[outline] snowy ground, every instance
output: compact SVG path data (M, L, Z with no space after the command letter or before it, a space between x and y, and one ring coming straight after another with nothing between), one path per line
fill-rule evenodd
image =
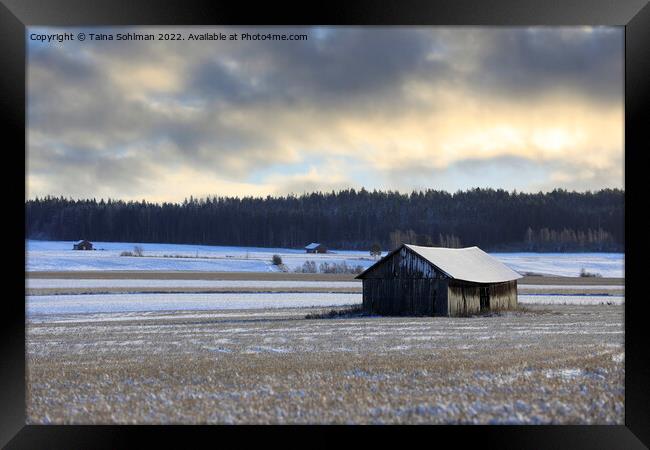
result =
M133 244L95 243L103 251L79 252L69 250L71 243L29 241L27 252L26 303L27 365L27 418L33 424L220 423L402 423L623 424L624 415L624 336L623 321L624 285L613 279L533 277L519 287L519 302L529 310L489 317L447 318L352 317L337 319L306 319L306 315L361 304L360 283L349 276L280 274L270 262L272 254L279 253L291 269L308 260L370 265L375 261L360 252L338 252L326 255L306 255L298 250L155 245L143 244L146 257L120 257L119 252L132 249ZM509 255L507 263L530 271L576 275L581 268L607 276L623 276L623 255ZM186 255L182 258L163 258L163 254Z
M93 242L95 251L71 251L73 242L57 241L43 241L27 240L26 245L26 271L97 270L140 270L203 271L271 272L280 270L270 262L274 253L281 256L284 264L291 270L302 266L305 261L312 260L317 262L340 263L344 262L351 266L368 267L376 261L367 252L343 251L334 250L327 254L306 254L304 250L272 248L211 246L193 245L134 243ZM144 251L144 257L123 257L119 256L122 251L133 251L135 245L142 247Z
M219 423L404 423L623 424L624 372L623 286L619 281L586 279L531 278L535 284L520 285L519 301L529 310L488 317L456 318L409 318L353 317L337 319L306 319L306 315L361 304L360 283L347 277L265 273L150 272L62 271L29 275L26 279L27 413L29 424ZM72 252L72 258L105 258L98 252ZM191 292L191 289L227 289L227 292ZM37 251L65 253L58 249Z
M571 277L578 277L582 268L591 273L597 273L604 277L611 277L624 278L624 253L494 253L495 257L515 271L557 275Z
M28 424L291 423L362 423L577 424L624 424L624 337L622 306L530 306L532 312L470 318L401 318L359 317L313 320L303 318L314 308L288 308L245 310L114 312L56 315L27 317L27 420Z
M26 278L26 287L35 289L50 288L118 288L122 287L137 288L149 287L162 288L176 287L197 288L322 288L361 288L361 281L304 281L282 280L275 281L271 280L266 281L250 280L206 280L162 279L75 279L71 278L61 279L33 278Z
M376 262L367 252L357 251L335 250L327 254L306 254L302 249L258 248L165 244L94 242L96 251L72 251L72 241L43 241L27 240L26 245L26 271L47 271L126 270L214 271L271 272L279 269L271 263L272 254L279 254L289 270L294 270L308 260L317 262L339 263L366 268ZM608 277L624 277L624 255L620 253L576 253L560 254L538 253L495 253L494 256L516 271L577 277L582 269ZM136 244L144 249L144 257L119 257L121 251L132 251ZM163 255L183 256L169 259Z
M39 295L26 297L26 310L29 317L48 315L113 312L135 312L213 310L256 309L337 306L350 305L361 305L363 295L350 293L306 293L162 293L116 294ZM624 305L624 297L611 295L529 295L521 294L517 297L520 304L529 305Z
M361 302L361 296L357 294L297 293L219 293L201 294L187 293L161 294L102 294L80 295L43 295L26 297L27 315L32 316L59 314L111 312L132 312L213 310L258 309L296 307L318 307L349 305Z
M29 289L58 288L168 288L253 288L257 289L266 288L361 288L361 281L307 281L285 280L212 280L190 279L121 279L117 278L107 279L46 278L27 278L25 287ZM519 290L539 290L546 291L569 290L601 290L608 291L625 289L620 285L586 285L572 284L564 285L548 284L544 285L536 284L519 284Z

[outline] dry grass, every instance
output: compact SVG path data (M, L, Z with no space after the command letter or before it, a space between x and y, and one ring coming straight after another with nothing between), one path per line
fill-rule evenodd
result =
M562 315L561 311L551 309L538 306L531 307L527 305L517 304L515 308L511 308L506 310L495 309L485 310L475 314L473 314L469 317L489 317L512 316L534 315L547 314L551 314Z
M623 424L624 413L623 307L609 306L552 306L554 314L531 314L465 318L390 318L364 317L304 321L305 309L184 313L106 314L99 316L106 321L90 321L88 316L50 318L48 322L27 324L27 414L29 423L87 424L106 423L508 423Z
M364 316L362 306L348 306L324 311L320 311L308 313L305 317L307 319L324 319L343 318L360 317Z

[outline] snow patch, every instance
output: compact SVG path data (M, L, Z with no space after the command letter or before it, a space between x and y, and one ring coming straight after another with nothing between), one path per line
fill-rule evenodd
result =
M149 243L93 242L96 251L72 251L72 241L48 241L26 240L26 271L126 270L160 270L271 272L279 270L270 261L273 254L280 255L285 265L291 270L302 266L305 261L336 263L344 262L349 266L361 266L365 269L377 261L366 251L334 250L325 254L306 254L303 249L216 246ZM572 277L578 277L581 269L600 274L604 277L624 277L624 253L490 253L496 258L517 272L531 272ZM132 251L135 244L143 248L145 257L119 257L121 251ZM183 256L180 258L165 258L164 255Z
M178 293L162 294L151 294L124 294L60 295L26 296L27 316L35 316L47 314L70 314L116 312L175 311L253 309L309 307L325 307L361 304L361 294L305 293L214 293L204 294Z
M166 279L60 279L26 278L26 288L162 288L166 287L181 288L350 288L361 287L361 281L317 281L253 280L192 280Z
M577 377L582 374L582 369L572 368L573 369L568 369L548 370L543 372L547 378L558 378L556 377L567 379L572 379Z

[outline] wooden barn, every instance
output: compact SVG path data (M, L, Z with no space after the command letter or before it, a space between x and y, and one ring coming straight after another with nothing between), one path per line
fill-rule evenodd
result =
M487 310L502 310L515 308L517 304L517 281L521 276L477 247L472 247L459 249L427 247L403 244L356 277L363 282L363 308L365 313L384 315L449 316L465 316Z
M327 253L327 249L323 244L317 243L311 243L305 247L306 253Z
M73 250L91 250L93 249L93 245L90 241L86 240L81 240L73 244Z

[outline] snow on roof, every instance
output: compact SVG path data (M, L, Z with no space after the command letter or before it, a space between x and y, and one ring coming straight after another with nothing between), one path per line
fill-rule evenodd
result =
M483 283L490 283L510 281L522 278L522 276L505 265L476 246L460 249L418 246L406 244L404 245L425 259L454 279L472 282Z
M522 276L477 247L472 247L457 249L451 248L429 247L404 244L403 246L411 250L449 276L454 279L479 283L493 283L510 281L522 278ZM401 245L355 278L360 278L374 266L383 262L402 247Z
M323 244L317 243L311 243L304 248L306 249L314 249L322 245Z

